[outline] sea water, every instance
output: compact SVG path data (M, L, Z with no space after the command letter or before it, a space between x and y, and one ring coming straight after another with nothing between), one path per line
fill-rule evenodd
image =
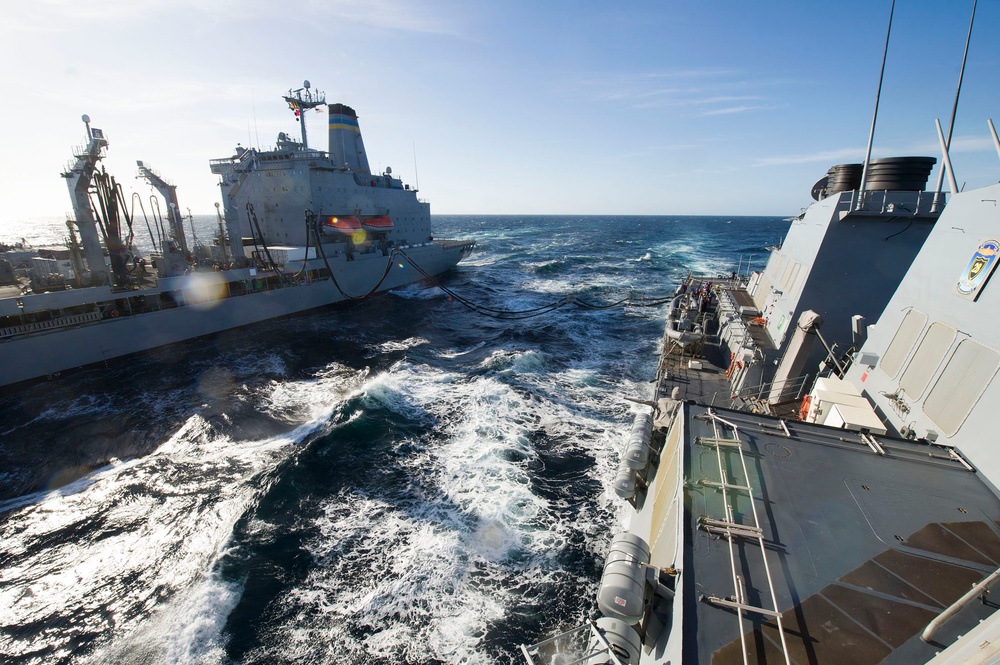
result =
M650 398L665 309L633 306L591 311L570 305L531 319L499 319L469 310L437 285L421 283L347 307L335 307L169 347L30 387L0 402L0 660L23 663L520 663L519 646L580 623L596 614L595 594L604 554L624 510L610 486L636 405L624 398ZM440 284L465 300L496 310L533 310L571 294L597 304L631 296L664 297L686 273L722 274L764 267L767 246L781 241L789 223L777 217L434 216L436 237L475 239L478 249ZM2 241L53 245L66 233L59 223L34 222L4 228ZM211 237L214 218L194 218L200 240Z

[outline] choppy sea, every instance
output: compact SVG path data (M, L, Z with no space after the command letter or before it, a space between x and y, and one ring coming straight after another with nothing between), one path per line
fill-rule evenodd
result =
M0 661L19 663L521 663L518 646L582 622L596 613L595 593L606 548L624 513L610 487L634 407L625 397L649 398L665 310L635 307L593 311L568 307L525 320L500 320L470 311L434 285L414 285L347 307L331 308L186 343L30 387L0 400ZM572 294L609 303L632 293L663 297L688 272L715 274L764 267L767 246L782 240L789 224L780 218L714 217L435 216L435 236L475 239L477 251L442 281L461 297L494 309L525 310ZM0 241L58 242L60 223L0 227ZM209 236L212 218L194 218Z

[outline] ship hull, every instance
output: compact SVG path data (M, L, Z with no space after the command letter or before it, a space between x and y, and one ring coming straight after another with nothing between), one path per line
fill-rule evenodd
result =
M0 390L6 391L29 382L55 377L61 373L101 363L164 346L326 306L358 299L403 286L440 274L454 267L472 248L472 243L429 243L423 246L408 248L403 255L361 254L349 259L343 255L327 259L333 278L304 281L278 288L223 298L199 304L186 304L168 309L105 318L95 322L10 337L0 340ZM249 282L268 273L244 270L226 272L227 281L243 277ZM132 297L149 292L136 291L123 294Z

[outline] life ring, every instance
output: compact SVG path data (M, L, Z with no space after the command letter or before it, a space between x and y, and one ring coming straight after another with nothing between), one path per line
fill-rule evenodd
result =
M119 315L119 311L115 309L116 310L111 310L110 314L108 315L112 318L117 318Z
M767 324L767 319L762 317L756 317L751 320L751 323L762 326L766 326Z

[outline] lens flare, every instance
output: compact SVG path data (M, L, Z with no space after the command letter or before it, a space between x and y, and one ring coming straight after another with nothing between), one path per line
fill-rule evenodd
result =
M360 244L366 242L366 232L362 229L358 229L351 234L352 242L355 244Z
M220 273L212 272L195 272L187 276L184 283L183 292L186 302L193 307L204 310L212 309L227 296L227 283Z

